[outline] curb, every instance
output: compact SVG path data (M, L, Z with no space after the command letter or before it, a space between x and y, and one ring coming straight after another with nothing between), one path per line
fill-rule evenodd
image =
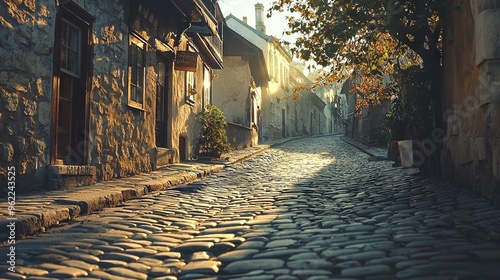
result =
M364 145L357 142L345 136L341 136L340 139L346 143L356 148L362 152L370 156L370 160L373 161L383 161L388 160L387 156L385 156L377 155L369 151Z
M242 162L264 152L277 143L255 146L259 148L242 150L235 158L228 162L195 163L189 166L191 170L185 168L177 168L181 171L155 179L143 179L139 177L151 177L164 171L160 170L152 173L142 173L135 176L100 182L90 185L62 191L47 191L32 195L27 195L25 203L29 203L38 209L30 211L19 211L13 216L0 220L0 228L8 230L0 230L0 246L6 245L9 239L23 239L35 235L59 224L109 207L113 207L129 200L143 197L154 192L166 190L177 185L188 183L215 173L222 171L226 166ZM23 205L23 197L19 196L17 201L18 205ZM14 224L13 231L8 226ZM289 139L278 144L294 140ZM202 168L196 168L198 163ZM170 165L165 169L172 169Z

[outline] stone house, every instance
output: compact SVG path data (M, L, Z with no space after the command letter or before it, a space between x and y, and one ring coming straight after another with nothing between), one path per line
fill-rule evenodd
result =
M445 178L471 186L475 190L493 201L496 205L500 205L500 2L495 0L453 0L448 7L446 18L447 19L444 40L444 81L443 118L445 122L445 130L437 129L432 133L433 139L428 139L428 150L423 151L429 153L434 151L437 145L443 145L443 150L441 155L442 163L442 172Z
M314 84L304 73L303 68L298 64L294 63L292 67L290 67L290 84L292 88L297 89L304 87L304 88L295 93L292 98L287 99L287 104L291 109L292 112L289 117L291 126L289 130L293 132L293 135L313 135L330 133L328 127L329 121L325 113L327 103L314 92L319 89L308 90Z
M343 82L333 82L326 84L319 84L314 87L314 91L321 100L326 103L324 110L324 114L326 118L325 127L325 133L335 133L344 132L343 127L343 122L346 117L346 112L347 108L346 97L341 91L343 86ZM317 69L307 74L307 78L313 83L329 72L325 70L321 69ZM298 69L303 69L303 67Z
M289 51L280 42L277 38L266 34L266 27L264 23L264 6L259 3L255 5L255 20L256 24L255 28L248 25L245 18L241 20L232 15L226 16L226 24L237 33L262 50L265 59L270 80L267 87L262 87L262 120L260 128L263 140L268 140L279 139L290 135L286 130L288 119L290 109L285 100L292 95L289 78L290 65L292 58Z
M202 0L173 0L165 1L143 0L66 0L14 1L0 0L0 7L0 134L1 182L9 165L16 167L18 192L48 187L63 188L147 172L168 164L188 159L195 155L199 128L194 118L212 98L211 85L213 69L222 69L222 16L216 1Z
M227 128L228 138L231 143L233 148L240 149L257 145L259 141L259 135L262 131L258 128L261 126L259 118L262 106L262 88L267 88L269 83L269 78L264 56L262 50L227 26L224 26L224 69L215 71L218 78L214 79L213 86L214 90L218 94L213 96L213 104L217 106L223 110L228 124Z

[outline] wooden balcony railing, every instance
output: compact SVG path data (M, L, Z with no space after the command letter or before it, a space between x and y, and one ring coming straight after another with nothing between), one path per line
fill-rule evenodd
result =
M203 36L204 39L208 44L212 50L215 56L221 61L222 61L223 57L223 43L219 35L215 35L217 36Z

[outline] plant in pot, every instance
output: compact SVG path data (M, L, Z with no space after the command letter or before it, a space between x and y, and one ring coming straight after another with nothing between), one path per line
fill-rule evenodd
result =
M421 141L426 138L433 129L431 115L432 117L431 102L430 85L428 80L424 73L417 67L413 67L407 69L402 72L401 81L401 89L398 98L393 99L391 108L386 116L385 125L385 129L388 135L391 140L388 145L389 159L397 161L398 148L402 153L401 145L406 145L404 149L410 153L407 165L413 165L413 151L416 147L415 142ZM420 162L422 158L415 159Z
M417 129L417 121L415 109L413 105L404 103L398 98L392 99L392 105L385 118L384 128L389 137L388 150L388 158L395 161L397 166L401 164L405 167L409 167L413 165L412 140L415 137Z
M203 112L199 113L196 118L198 123L201 125L198 153L200 157L220 158L221 155L230 151L231 150L231 146L228 140L226 129L227 123L222 110L213 105L207 105Z

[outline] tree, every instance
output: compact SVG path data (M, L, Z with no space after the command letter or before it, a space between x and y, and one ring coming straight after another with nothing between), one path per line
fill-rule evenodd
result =
M353 90L362 93L364 106L376 104L382 100L398 93L401 89L400 74L406 69L419 64L423 79L429 82L431 95L428 101L427 108L431 108L434 117L433 127L442 127L441 91L442 77L442 48L444 0L280 0L274 2L269 12L278 11L288 11L294 14L288 17L289 32L300 34L292 50L300 59L313 60L319 65L332 67L332 71L320 81L326 83L355 77Z

